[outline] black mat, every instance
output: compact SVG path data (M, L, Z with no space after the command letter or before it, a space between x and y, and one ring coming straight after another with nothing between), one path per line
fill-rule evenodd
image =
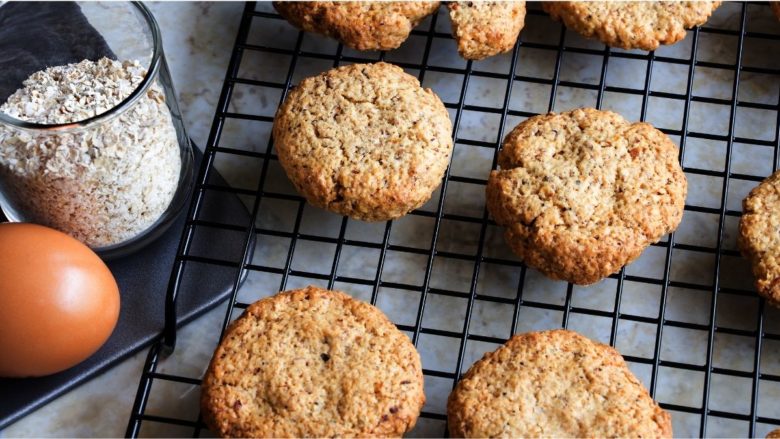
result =
M148 246L133 254L107 263L119 284L121 296L121 311L117 327L108 341L97 353L81 364L64 372L46 377L21 379L0 379L0 430L26 414L116 364L130 355L149 345L160 336L164 323L164 306L166 290L186 217L186 207L174 224L159 238ZM206 312L229 295L238 269L207 264L188 263L180 290L178 306L178 323L183 324ZM198 239L193 243L193 253L207 253L213 257L226 260L241 260L245 233L226 234L216 229L203 228L197 230ZM226 193L221 197L204 198L201 216L217 221L233 224L240 222L248 225L249 215L243 203L233 194ZM209 181L222 185L226 184L222 177L213 172ZM198 169L203 155L196 149L196 169ZM184 206L189 206L189 199Z
M91 26L78 5L72 2L11 2L0 7L0 94L0 103L5 102L10 95L19 88L24 80L33 73L47 67L83 61L84 59L97 60L105 56L116 58L101 35Z

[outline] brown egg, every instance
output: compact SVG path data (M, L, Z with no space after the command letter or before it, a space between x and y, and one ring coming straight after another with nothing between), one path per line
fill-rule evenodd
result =
M109 269L93 251L77 240L61 232L42 226L20 223L0 223L0 377L24 377L48 375L70 368L92 355L109 337L117 323L120 303L118 286Z

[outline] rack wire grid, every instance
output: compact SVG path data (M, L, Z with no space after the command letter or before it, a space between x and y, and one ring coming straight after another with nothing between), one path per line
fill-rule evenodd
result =
M458 379L483 353L494 349L516 332L565 327L616 347L662 407L671 412L676 436L761 436L780 425L780 313L755 295L748 263L737 253L735 239L743 197L778 165L780 111L780 27L766 3L724 3L705 26L691 30L684 41L649 52L614 49L583 38L550 19L536 4L530 4L521 40L510 53L475 63L458 58L445 9L425 20L400 49L389 52L356 52L322 36L300 32L280 18L268 3L248 3L244 12L209 138L172 279L165 340L149 351L130 419L127 435L210 435L200 419L197 401L201 377L222 331L249 303L275 292L311 284L340 289L380 307L415 343L423 359L427 402L412 436L446 435L446 398ZM630 120L650 121L677 142L690 188L680 229L647 249L637 261L589 288L546 279L513 256L484 208L484 186L504 134L525 118L550 111L560 111L583 106L616 110ZM451 113L455 146L451 167L429 203L397 221L366 224L310 207L296 192L279 166L270 135L274 111L297 81L339 65L380 60L394 62L437 92ZM177 281L185 270L214 266L235 270L235 284L223 319L166 358L177 334L174 322ZM240 196L252 213L249 223L222 224L202 216L199 207L206 199L228 194ZM240 255L195 254L190 250L200 231L209 228L242 235L245 245ZM179 360L198 343L205 344L196 366ZM210 176L221 169L231 186L214 185Z

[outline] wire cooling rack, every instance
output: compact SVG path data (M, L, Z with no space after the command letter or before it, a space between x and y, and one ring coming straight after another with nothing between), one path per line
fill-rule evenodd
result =
M749 268L736 249L735 239L742 199L760 180L777 169L780 111L780 26L765 3L725 3L704 27L691 30L683 42L651 52L616 50L582 38L551 19L531 3L520 41L509 54L469 63L457 56L444 9L423 22L400 49L388 53L356 52L320 36L298 32L278 16L268 3L249 3L245 9L217 109L171 283L167 315L174 315L179 278L186 270L209 264L235 269L235 285L224 317L196 366L178 367L181 350L195 349L191 343L166 358L177 338L174 324L167 327L164 341L150 349L129 423L128 435L209 435L199 417L197 403L200 379L220 333L250 302L278 291L313 284L340 289L380 307L414 341L423 359L427 402L412 436L434 436L446 434L446 397L460 375L477 359L516 332L566 327L618 348L654 397L672 414L675 436L761 436L780 425L780 313L755 295ZM630 120L648 120L673 138L680 146L680 159L690 183L682 226L618 273L590 288L547 280L514 258L484 208L484 186L502 138L520 120L549 111L562 111L584 105L618 111ZM452 163L440 188L427 205L394 222L371 224L350 220L310 207L293 189L280 169L270 136L274 110L299 80L338 65L379 60L397 63L440 95L451 115L455 145ZM206 199L234 192L249 205L254 222L225 224L203 216L199 208ZM243 253L231 255L195 254L193 243L206 227L244 236ZM211 177L218 168L232 186L213 184Z

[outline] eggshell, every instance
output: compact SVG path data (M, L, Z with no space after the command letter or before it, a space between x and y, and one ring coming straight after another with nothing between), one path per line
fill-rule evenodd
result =
M77 240L61 232L38 225L19 223L0 223L0 377L26 377L48 375L70 368L92 355L109 337L117 323L120 305L119 288L109 269L93 251Z

